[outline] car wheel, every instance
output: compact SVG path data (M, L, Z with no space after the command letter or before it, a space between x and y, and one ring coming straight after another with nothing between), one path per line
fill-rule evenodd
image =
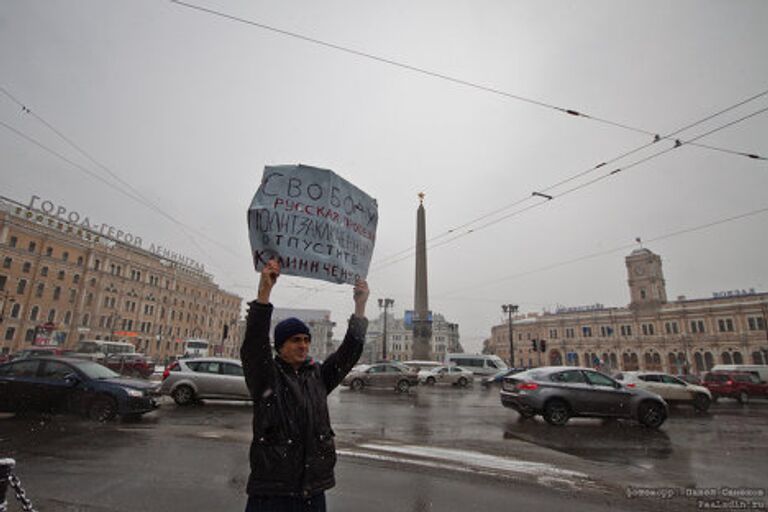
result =
M740 404L746 404L749 400L749 396L746 391L741 391L738 395L737 399Z
M460 377L458 380L458 385L461 387L467 387L469 383L467 378L463 377Z
M113 397L102 395L94 398L88 406L87 414L88 418L94 421L103 422L109 421L115 417L117 413L117 404Z
M430 386L431 386L435 385L436 381L434 377L428 377L426 380L426 384Z
M360 379L354 379L351 383L350 388L355 391L359 391L363 389L364 385L364 382Z
M638 421L644 426L650 428L658 428L663 424L666 419L666 414L663 405L656 402L648 401L641 403L638 409Z
M409 391L410 385L408 381L403 379L403 380L398 381L397 385L396 386L396 391L400 393L404 393Z
M700 412L705 412L709 409L711 401L709 397L704 394L697 394L694 399L694 409Z
M571 414L569 407L563 400L552 400L545 405L543 416L544 418L550 425L561 426L566 424L570 418Z
M186 385L181 385L176 388L172 393L172 397L177 404L181 406L189 405L193 403L195 399L195 395L194 391L190 386Z

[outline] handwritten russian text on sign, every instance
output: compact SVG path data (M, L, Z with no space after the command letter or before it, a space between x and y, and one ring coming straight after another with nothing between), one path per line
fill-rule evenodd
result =
M366 278L375 242L378 213L376 200L330 170L301 165L266 166L261 184L252 201L248 213L249 236L254 265L258 272L272 256L279 260L284 274L301 276L339 283L354 283L357 278Z

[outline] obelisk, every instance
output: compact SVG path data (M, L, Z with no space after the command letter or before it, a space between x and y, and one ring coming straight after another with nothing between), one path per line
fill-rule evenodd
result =
M420 202L417 213L415 284L413 328L413 360L431 360L431 355L432 322L429 314L427 276L425 210L423 205L424 193L418 193Z

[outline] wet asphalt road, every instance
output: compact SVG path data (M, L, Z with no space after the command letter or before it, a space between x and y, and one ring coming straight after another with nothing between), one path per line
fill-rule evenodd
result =
M367 390L358 394L342 388L328 398L338 446L337 487L328 493L329 510L407 511L456 510L697 510L697 500L680 494L715 491L714 499L731 499L723 495L730 488L768 492L768 401L755 401L745 406L726 400L714 405L708 414L697 414L684 407L676 408L660 431L651 431L626 421L606 423L596 420L573 420L564 427L551 427L539 419L521 420L516 413L499 405L498 390L447 387L418 388L412 393L399 395L387 390ZM72 416L0 416L0 455L17 458L19 474L40 511L230 511L243 510L251 411L248 403L209 401L201 405L181 408L169 401L139 422L95 424ZM674 497L627 498L628 491L665 493L668 488ZM764 496L747 498L746 502L768 503Z

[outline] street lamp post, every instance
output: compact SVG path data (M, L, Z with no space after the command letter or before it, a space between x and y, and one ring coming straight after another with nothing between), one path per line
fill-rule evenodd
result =
M513 332L512 325L512 315L518 311L518 305L510 304L503 304L502 307L503 312L508 314L509 345L510 351L510 367L514 368L515 366L514 359L515 361L514 350Z
M382 299L378 299L378 304L380 308L383 308L384 312L383 334L382 351L382 359L386 361L387 359L387 309L393 306L395 300L387 298Z

